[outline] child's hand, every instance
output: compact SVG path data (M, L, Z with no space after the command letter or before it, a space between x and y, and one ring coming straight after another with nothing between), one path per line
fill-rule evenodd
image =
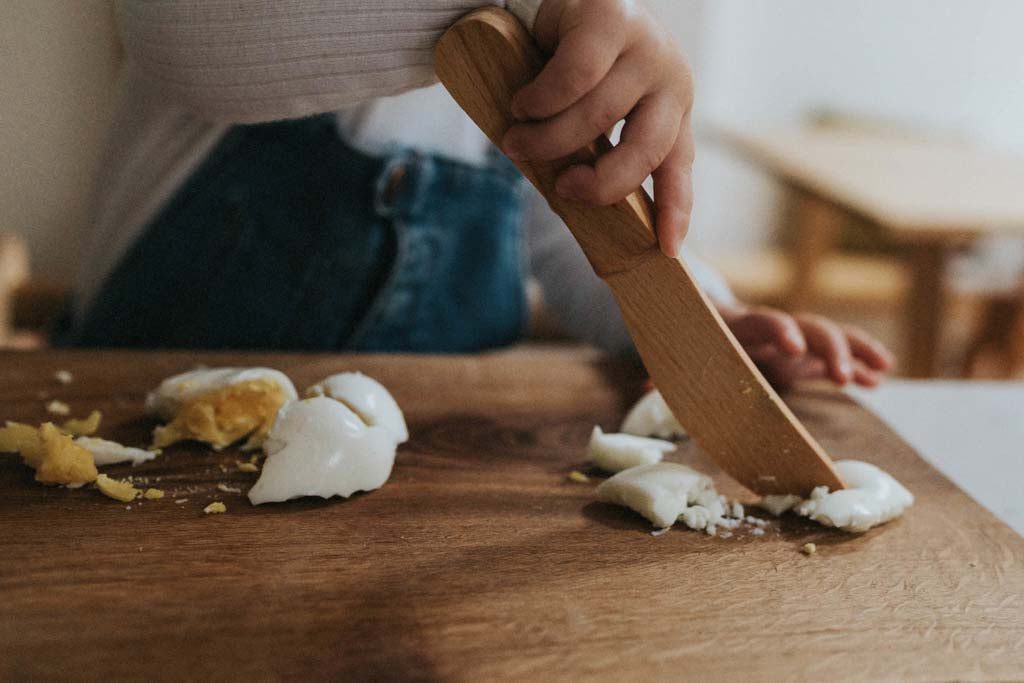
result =
M738 340L771 383L784 389L801 380L827 378L841 385L852 381L864 386L876 386L895 363L893 355L886 347L863 330L838 324L821 316L806 314L792 316L772 308L718 305L718 310Z
M690 120L693 91L692 76L681 53L664 28L639 2L627 0L544 0L533 28L540 45L553 56L540 74L514 97L512 111L523 123L509 129L502 147L511 158L547 161L564 157L587 145L624 118L626 122L618 146L601 157L594 166L578 165L565 170L557 181L556 190L566 198L602 205L613 204L640 187L647 176L653 174L657 210L656 227L661 250L674 258L689 224L692 202L691 170L694 154Z

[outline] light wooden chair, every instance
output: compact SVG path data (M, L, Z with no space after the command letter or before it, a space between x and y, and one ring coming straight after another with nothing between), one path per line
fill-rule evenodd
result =
M0 348L37 348L46 344L46 332L66 307L70 296L70 288L66 283L32 278L30 254L24 239L14 233L0 233Z
M10 233L0 233L0 345L8 345L12 342L15 332L15 292L29 280L29 254L25 242L17 235Z
M984 314L976 334L969 347L964 366L964 376L968 378L1024 379L1024 284L1018 293L1010 296L994 297L986 304Z

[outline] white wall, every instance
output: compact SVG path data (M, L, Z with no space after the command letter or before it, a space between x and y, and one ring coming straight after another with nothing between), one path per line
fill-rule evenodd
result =
M986 145L1024 150L1024 2L1009 0L657 0L655 5L693 54L698 84L696 111L698 130L714 121L754 126L800 122L811 111L823 108L895 120L935 131L968 136ZM704 143L698 147L694 244L715 247L738 247L767 239L779 212L777 188L748 166Z
M110 0L3 0L0 4L0 202L0 230L18 232L29 239L36 276L51 279L68 279L72 273L78 244L77 231L86 219L91 184L114 101L114 82L118 61Z

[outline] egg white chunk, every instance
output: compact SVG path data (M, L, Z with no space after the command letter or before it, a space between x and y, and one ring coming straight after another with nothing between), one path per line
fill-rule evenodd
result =
M853 532L862 532L900 516L914 501L913 495L892 476L872 464L853 460L837 461L834 467L848 488L830 493L825 486L815 488L810 498L796 505L795 512L827 526L831 526Z
M156 458L159 452L124 446L116 442L94 437L81 436L75 439L76 443L90 452L97 466L102 466L126 462L131 462L133 466Z
M595 426L588 446L588 456L595 465L605 471L615 473L635 466L652 464L662 461L663 454L675 451L677 446L666 441L627 434L608 434L603 432L599 426Z
M776 516L779 516L801 503L803 499L799 496L791 494L770 494L762 497L756 505Z
M696 503L706 497L706 492L713 492L712 479L684 465L662 462L654 464L637 466L622 471L603 482L597 489L597 495L600 500L630 508L660 528L671 527L691 503ZM693 519L694 524L699 520Z
M248 381L261 380L272 382L280 386L286 402L296 400L298 396L294 385L286 375L279 371L269 368L256 367L252 368L203 368L187 372L165 379L158 388L147 396L146 405L148 412L167 421L173 419L181 406L198 397L211 392Z
M686 436L686 432L670 410L660 392L656 389L649 392L636 403L624 419L619 431L628 434L645 437L654 437L662 439L679 438Z
M403 413L395 400L385 387L372 378L358 372L346 372L333 375L308 388L306 393L306 397L325 396L343 403L360 417L367 425L383 427L394 435L397 443L407 442L409 435Z
M358 491L370 491L381 487L390 476L397 446L394 434L383 427L367 425L358 415L340 402L326 397L315 397L289 403L281 409L264 445L267 455L260 478L247 495L253 504L283 501L305 496L318 496L324 498L335 496L347 497Z

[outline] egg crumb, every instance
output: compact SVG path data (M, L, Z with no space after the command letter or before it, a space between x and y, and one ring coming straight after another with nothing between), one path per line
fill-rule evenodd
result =
M220 514L225 513L227 509L224 503L219 501L215 501L206 506L203 510L205 514Z
M53 414L64 416L70 414L70 408L67 403L57 400L53 400L46 404L46 410Z
M263 379L256 379L230 385L201 394L182 404L175 414L171 422L154 430L153 448L162 448L184 440L195 440L207 443L218 449L228 446L243 438L249 437L243 448L259 447L265 439L280 408L287 398L279 383Z
M574 482L579 483L589 483L590 479L587 475L579 471L573 470L568 475L568 479Z
M219 483L216 488L221 492L230 493L240 494L242 489L229 486L223 483Z
M174 500L175 504L184 504L186 503L190 500L186 498L181 498L183 499L178 499Z
M250 473L259 472L257 465L251 462L238 462L237 465L237 469L242 472L248 472Z
M812 555L816 553L817 549L816 544L812 543L807 543L801 548L801 552L807 555Z
M147 488L143 494L143 497L148 500L162 499L165 495L163 490L158 489L154 488Z
M102 419L102 412L95 410L90 413L88 417L83 419L72 418L64 422L61 428L64 432L68 433L74 436L91 436L98 430Z
M70 384L74 380L74 376L70 371L66 370L59 370L54 373L54 378L59 384L65 385Z
M96 486L103 494L109 497L122 502L130 502L143 495L141 491L133 486L129 482L113 479L104 474L99 474L96 479Z

